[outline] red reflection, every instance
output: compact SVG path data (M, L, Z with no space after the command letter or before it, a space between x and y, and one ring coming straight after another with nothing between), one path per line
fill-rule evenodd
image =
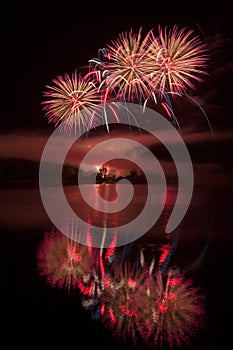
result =
M54 287L65 288L70 291L71 288L79 287L79 280L92 269L94 262L94 256L88 250L87 246L78 244L65 236L59 231L54 229L50 232L46 233L44 239L38 247L37 256L37 264L38 270L41 276L45 276L48 284Z
M191 339L195 337L204 326L205 313L204 304L204 298L199 288L194 286L192 279L185 279L178 270L169 269L166 282L164 282L160 271L158 270L156 274L156 301L154 305L154 316L151 315L148 329L149 333L148 341L150 345L157 344L161 347L168 345L170 349L179 346L189 346Z
M105 327L109 328L114 336L123 341L131 340L135 345L141 340L150 347L171 348L178 346L189 346L192 339L203 329L205 317L204 298L200 290L191 279L187 279L178 269L167 268L164 272L161 267L171 249L170 241L159 249L160 255L159 259L152 258L148 264L141 254L139 261L130 262L121 258L121 249L116 249L117 231L109 248L89 248L69 239L58 231L54 230L46 235L38 250L38 269L41 275L46 277L46 281L53 287L64 288L69 291L75 287L82 296L82 304L84 308L90 311L94 319L99 319ZM158 267L155 266L155 261L158 261Z

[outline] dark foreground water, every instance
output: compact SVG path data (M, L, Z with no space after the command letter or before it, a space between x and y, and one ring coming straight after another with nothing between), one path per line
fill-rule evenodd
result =
M146 234L127 245L117 246L117 227L139 213L145 193L145 186L137 185L135 202L126 213L102 216L80 204L80 198L74 187L67 187L65 191L71 205L76 210L81 212L84 218L92 224L104 223L116 228L115 235L109 248L91 248L73 241L55 228L44 209L38 189L4 189L0 191L1 201L0 210L1 244L1 288L3 295L1 300L2 342L6 341L5 349L9 349L12 342L23 348L58 348L87 349L91 348L112 349L168 349L172 347L179 349L227 349L231 347L231 335L233 327L232 260L233 254L232 241L232 191L227 188L204 188L195 190L189 209L181 224L171 235L166 235L164 231L176 193L170 186L165 209L157 222ZM102 185L109 189L114 185ZM87 231L87 241L91 239Z

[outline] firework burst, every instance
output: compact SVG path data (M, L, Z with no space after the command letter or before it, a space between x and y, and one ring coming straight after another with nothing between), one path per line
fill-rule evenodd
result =
M102 99L100 94L94 83L90 79L83 77L75 71L71 76L67 74L60 76L53 80L53 85L46 85L47 89L43 94L46 100L42 102L43 108L45 115L48 119L49 122L53 122L55 126L61 125L65 131L71 132L72 130L76 131L89 130L94 125L95 119L101 116L101 108L100 108Z
M119 35L118 39L109 44L106 49L102 51L104 57L103 61L94 59L89 62L95 64L95 68L100 68L102 80L99 88L101 89L104 87L108 93L113 92L117 100L130 101L139 100L143 97L144 101L153 95L153 89L151 89L151 84L148 75L148 65L146 59L147 49L148 33L144 39L142 39L141 28L137 34L133 34L132 31L126 32Z
M111 107L118 123L119 118L115 109L115 101L141 103L145 107L147 103L157 104L157 97L161 98L161 104L169 118L179 127L169 96L187 95L188 89L195 89L195 81L203 81L203 76L207 74L206 69L208 57L206 45L202 41L200 37L191 30L184 28L179 29L176 25L170 30L160 28L157 36L151 29L143 38L141 29L135 34L131 31L123 32L105 48L99 50L98 57L89 60L89 72L83 76L75 71L70 77L68 73L53 80L53 85L46 85L47 89L43 94L46 99L42 103L48 121L54 123L55 127L59 125L68 132L80 130L88 132L95 124L99 118L103 120L109 132L107 113L105 107L107 102L111 102Z
M195 35L193 30L179 29L176 25L168 32L166 27L163 31L159 26L159 34L156 38L153 33L153 31L148 39L147 63L150 68L153 85L162 95L164 92L177 93L185 93L188 88L194 88L194 81L201 81L204 74L207 74L205 70L208 57L206 47L199 37Z

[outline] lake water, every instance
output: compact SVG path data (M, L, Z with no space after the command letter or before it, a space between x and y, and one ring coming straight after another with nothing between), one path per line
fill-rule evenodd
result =
M187 214L172 234L165 234L165 227L176 197L176 189L169 186L165 208L158 220L148 232L126 245L116 246L117 238L117 227L128 222L138 215L143 206L146 190L145 185L136 185L134 201L125 212L103 215L82 204L80 196L75 187L65 187L65 194L73 210L80 214L90 225L103 225L103 236L107 226L115 229L108 248L90 247L91 243L90 232L86 232L88 245L83 245L58 231L44 209L39 190L35 188L19 189L4 189L0 191L1 201L0 208L1 246L1 282L3 309L2 320L6 327L2 334L7 336L7 342L16 341L17 346L28 347L32 349L38 346L55 349L59 346L76 349L87 349L94 347L105 349L168 349L172 346L176 349L221 349L230 347L232 326L232 252L232 191L224 187L195 189ZM92 185L94 203L96 186L103 196L107 192L110 197L114 194L114 184ZM74 229L77 237L77 227Z

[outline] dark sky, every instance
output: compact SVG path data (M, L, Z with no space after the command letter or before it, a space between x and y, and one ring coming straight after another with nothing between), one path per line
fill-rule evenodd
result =
M121 32L132 28L136 32L142 25L144 33L153 28L157 29L159 24L171 26L177 24L200 30L206 39L216 42L216 35L222 36L219 41L229 38L232 25L230 2L213 2L209 5L203 5L204 1L196 2L187 2L182 5L178 2L160 2L152 0L145 0L141 2L131 1L101 2L77 1L39 1L35 0L30 2L8 2L2 10L2 44L4 48L2 55L4 63L2 69L2 85L4 93L4 100L1 105L3 114L0 123L0 130L5 133L11 130L43 128L49 127L41 109L42 93L48 83L59 74L72 73L75 69L87 65L90 58L96 57L99 48L104 47ZM215 48L212 65L223 65L232 61L228 43L225 47ZM225 76L223 71L223 77L217 79L213 82L222 86L222 78L225 86L220 88L219 96L213 96L214 104L218 98L225 106L225 100L230 96L228 84L230 80L228 72ZM213 88L211 79L206 86ZM215 90L219 90L218 85Z

